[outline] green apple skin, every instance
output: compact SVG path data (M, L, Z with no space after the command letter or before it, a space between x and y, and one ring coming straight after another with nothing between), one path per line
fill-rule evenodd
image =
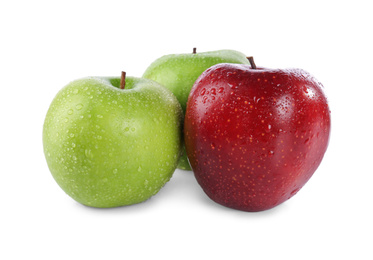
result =
M250 64L246 56L240 52L232 50L219 50L217 51L203 52L199 53L177 54L166 55L154 61L146 70L143 75L143 77L158 82L170 90L176 96L182 107L184 114L185 114L188 97L191 89L198 77L207 69L214 65L221 63ZM183 147L183 153L178 166L179 169L187 170L191 170L184 147Z
M48 166L54 178L58 184L67 194L80 203L88 206L103 208L123 206L142 202L154 195L170 180L176 168L181 153L182 143L182 126L183 114L180 104L171 92L157 83L148 79L127 77L125 89L119 89L120 78L96 78L92 77L73 81L62 89L56 96L52 102L46 116L43 128L43 147Z

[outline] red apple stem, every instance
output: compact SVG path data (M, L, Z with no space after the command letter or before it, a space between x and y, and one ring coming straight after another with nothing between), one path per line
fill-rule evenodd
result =
M194 46L193 50L193 54L196 54L196 48Z
M249 60L252 70L253 69L257 69L256 64L255 64L253 56L250 56L246 58Z
M121 76L120 85L120 89L125 89L125 82L126 72L122 71Z

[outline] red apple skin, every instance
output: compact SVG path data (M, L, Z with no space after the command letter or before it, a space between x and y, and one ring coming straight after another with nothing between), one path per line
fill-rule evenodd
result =
M249 65L227 64L218 64L205 71L194 84L188 99L184 130L185 143L188 156L196 178L205 193L214 201L224 206L244 211L262 211L275 207L295 195L311 177L320 164L328 146L331 120L329 106L321 83L303 69L268 69L262 68L252 69Z

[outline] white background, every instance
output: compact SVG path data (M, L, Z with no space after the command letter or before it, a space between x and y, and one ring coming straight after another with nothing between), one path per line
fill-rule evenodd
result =
M190 1L41 1L2 1L0 5L0 63L1 82L0 105L0 175L0 259L343 259L373 259L372 166L372 67L373 53L371 1L317 1ZM165 54L191 52L194 46L200 52L222 49L234 49L254 56L258 66L277 68L298 67L309 71L324 84L332 112L332 133L328 150L321 165L306 186L292 199L272 210L258 213L246 213L219 206L206 197L190 172L176 171L173 178L156 196L141 204L113 209L94 209L80 205L65 194L57 185L49 172L42 150L42 128L45 115L53 98L62 87L72 80L87 76L114 76L125 70L129 76L140 76L152 61Z

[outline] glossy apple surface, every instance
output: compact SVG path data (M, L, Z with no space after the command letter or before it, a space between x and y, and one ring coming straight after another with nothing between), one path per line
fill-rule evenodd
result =
M216 202L228 207L245 211L260 211L272 208L294 196L311 177L321 162L328 145L330 130L330 111L321 83L308 73L299 69L267 69L263 68L253 69L248 65L220 64L205 71L193 86L189 97L184 126L184 136L187 153L197 181L208 196Z
M75 200L85 205L95 207L115 207L142 202L158 192L171 177L176 167L181 151L182 120L183 116L181 106L171 92L152 80L127 77L125 89L119 89L120 78L97 78L93 77L73 81L61 90L52 101L44 122L43 135L44 152L50 170L55 180L64 191Z
M186 105L191 88L196 80L205 70L214 65L221 63L227 63L250 64L244 54L233 50L219 50L217 51L204 52L198 53L198 52L183 54L176 54L166 55L154 61L146 70L143 75L144 78L147 78L158 82L170 90L176 96L182 107L185 113ZM180 160L178 168L186 170L191 170L187 159L186 153L184 153Z

